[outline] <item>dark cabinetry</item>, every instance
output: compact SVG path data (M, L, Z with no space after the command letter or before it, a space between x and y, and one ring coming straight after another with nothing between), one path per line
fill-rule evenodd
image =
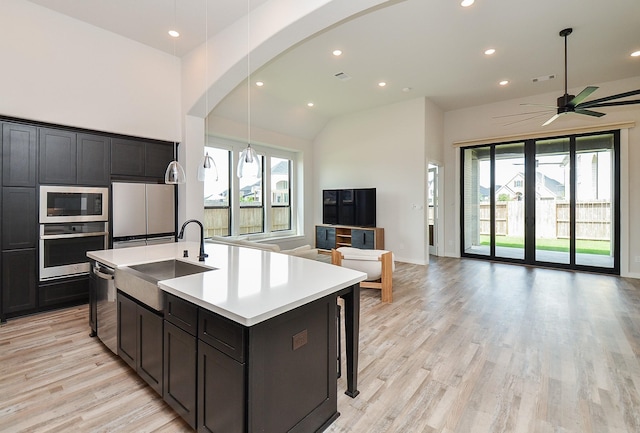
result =
M336 230L334 227L320 226L316 226L316 248L320 249L329 250L336 247Z
M355 248L366 249L374 249L376 236L374 231L371 230L353 229L351 231L351 246Z
M97 185L108 185L110 177L109 170L109 149L110 139L107 137L82 133L78 134L69 131L46 128L41 128L39 135L39 182L43 184Z
M104 136L100 136L82 133L77 135L77 153L76 157L77 173L77 184L82 185L109 186L110 182L110 138Z
M39 291L38 305L41 307L46 307L58 305L82 302L86 302L89 289L89 278L83 276L70 279L53 281L45 283L40 283L38 291Z
M76 158L77 138L75 133L56 129L41 128L39 135L39 179L40 183L54 184L75 184L76 180L76 169L77 163Z
M174 158L174 149L171 145L156 143L146 143L145 148L145 176L154 178L163 179L168 165Z
M2 251L1 259L2 277L0 312L0 319L4 320L6 317L34 311L38 305L37 280L37 219L36 206L37 128L30 126L12 123L2 123L1 147L2 151L2 175L0 176L2 183L0 204L1 224L0 242Z
M199 339L198 344L198 431L215 433L219 432L232 433L242 433L246 431L244 410L245 394L245 386L244 365L238 362Z
M2 190L2 249L5 250L31 248L35 248L37 239L36 196L36 192L35 188L21 187L4 187Z
M164 398L190 425L199 431L232 433L249 431L282 432L286 431L299 433L321 430L337 417L336 397L337 387L335 365L336 355L336 296L329 296L252 326L247 327L166 293L164 360Z
M198 425L201 430L207 432L228 432L232 433L245 431L245 402L246 398L245 387L245 345L247 341L247 332L246 328L232 321L202 309L199 312L198 337Z
M369 228L342 226L328 226L318 225L316 228L316 248L324 250L329 250L341 247L351 247L363 249L384 249L384 228Z
M37 267L36 236L35 188L11 187L3 187L2 192L2 307L1 315L3 319L8 315L17 315L17 313L33 311L37 306Z
M337 383L336 370L337 344L336 321L336 296L328 296L253 326L249 328L248 347L249 404L247 409L252 431L277 432L305 432L320 431L337 417Z
M166 293L165 298L164 360L164 389L163 398L192 428L196 429L196 415L197 405L196 401L197 379L197 343L198 307L172 295Z
M35 187L36 181L36 150L37 152L36 138L37 128L18 124L4 123L2 126L2 182L3 186L29 187Z
M3 251L2 256L2 310L3 316L19 312L33 310L37 304L36 260L36 249L23 249L25 250Z
M118 292L117 308L118 320L118 355L131 367L157 392L162 396L163 382L163 321L162 316L148 309L123 293Z
M151 178L159 179L164 178L166 168L173 159L173 147L165 143L149 142L117 138L112 141L111 175L130 177L131 176Z

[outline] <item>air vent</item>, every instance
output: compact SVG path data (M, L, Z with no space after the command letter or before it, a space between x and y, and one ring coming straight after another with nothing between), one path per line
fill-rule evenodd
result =
M550 80L555 78L555 74L551 74L553 75L547 75L539 77L533 78L532 81L534 83L542 81Z
M342 81L346 81L352 78L352 77L347 74L343 72L339 72L333 75L335 77Z

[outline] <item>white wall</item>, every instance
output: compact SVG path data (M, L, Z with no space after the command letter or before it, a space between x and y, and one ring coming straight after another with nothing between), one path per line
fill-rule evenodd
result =
M444 129L445 187L444 201L445 223L446 255L456 257L460 256L460 202L459 167L460 151L451 144L457 141L483 139L495 142L495 137L522 134L547 134L554 131L564 134L563 130L568 130L619 122L633 121L637 126L628 130L628 134L622 134L621 145L622 149L621 186L621 274L640 278L640 226L634 222L640 218L640 202L636 193L640 190L640 105L602 108L606 115L600 118L596 118L572 114L563 116L547 127L540 126L547 118L534 119L509 126L502 126L514 118L494 118L498 116L527 111L520 103L554 104L561 92L539 95L535 97L519 99L453 111L445 113ZM598 84L600 88L592 95L593 99L640 88L640 77ZM583 89L570 89L569 93L576 94Z
M425 137L425 98L412 100L347 115L332 119L315 140L313 148L315 223L322 222L321 193L322 189L373 187L377 188L377 226L385 229L385 248L394 252L397 260L422 264L427 264L425 224L426 164Z
M0 24L4 37L0 38L0 53L2 60L0 71L0 114L8 116L97 130L172 141L180 139L180 66L179 59L154 49L23 0L1 0L0 5Z

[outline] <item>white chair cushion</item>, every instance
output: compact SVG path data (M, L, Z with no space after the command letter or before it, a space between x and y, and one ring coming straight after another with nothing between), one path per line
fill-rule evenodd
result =
M382 263L379 259L380 255L389 252L385 250L368 250L349 247L341 247L336 250L341 253L343 257L342 262L342 266L368 274L366 280L369 281L377 280L381 278ZM395 269L395 264L393 254L392 257L392 269Z

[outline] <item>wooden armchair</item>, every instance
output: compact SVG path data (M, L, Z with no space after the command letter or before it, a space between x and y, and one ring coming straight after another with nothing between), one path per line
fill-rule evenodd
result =
M392 303L392 277L395 266L392 252L383 250L367 250L348 247L342 247L331 250L331 258L332 264L345 267L363 272L367 274L367 279L359 284L361 288L375 288L381 290L381 301L387 303Z

